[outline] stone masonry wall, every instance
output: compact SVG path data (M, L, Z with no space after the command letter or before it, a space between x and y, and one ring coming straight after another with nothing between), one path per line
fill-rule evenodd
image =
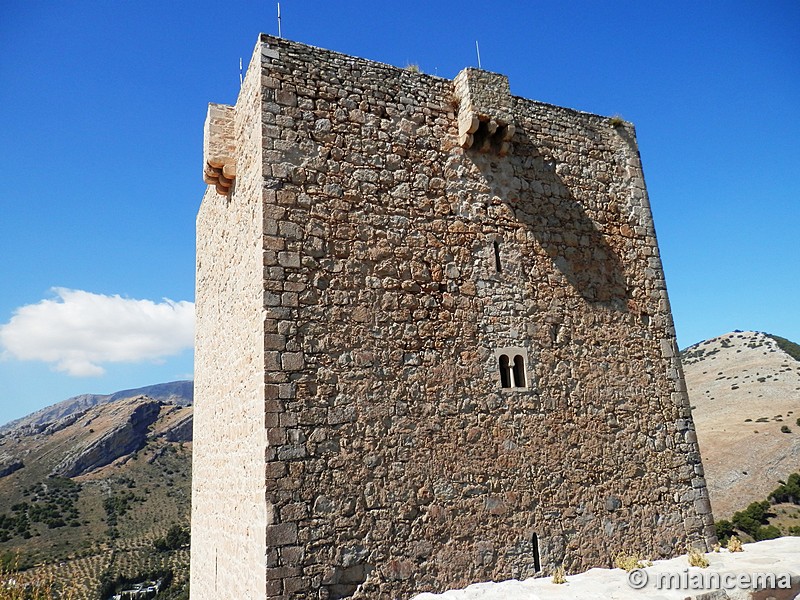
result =
M266 420L266 570L247 575L266 578L266 598L401 598L489 579L525 578L563 564L568 573L610 564L613 553L632 549L657 558L713 541L713 524L633 128L601 117L512 97L514 130L509 155L459 145L458 109L453 82L262 35L260 45L262 165L237 164L237 179L230 203L209 189L198 222L198 246L216 265L198 279L198 341L215 338L215 350L195 370L230 368L237 374L203 374L207 391L196 390L197 411L207 401L236 404L237 414L196 423L195 445L211 453L208 438L235 437L237 452L256 439L244 441L235 432L246 418L238 386L263 383ZM224 268L238 244L251 243L252 224L237 219L249 212L263 232L263 270ZM196 553L206 555L215 535L197 527L211 509L196 491L204 482L194 484L192 598L217 598L195 588ZM263 288L263 373L251 363L260 348L226 341L253 323L254 283ZM501 388L497 355L504 347L523 350L527 388ZM242 178L261 168L264 192L247 196L259 206L237 204ZM240 305L247 314L217 323L218 313L199 311L201 302ZM232 496L253 484L237 475L225 489ZM217 559L232 567L241 561L236 553ZM236 117L255 108L240 98ZM252 145L240 130L239 153Z
M263 204L262 200L260 107L261 103L260 74L261 53L258 48L240 93L233 125L237 142L237 177L230 197L218 194L213 184L207 189L197 219L195 390L194 426L200 432L193 444L192 511L192 536L201 543L193 543L191 551L191 598L265 598L266 581L264 545L267 518L264 487L264 456L267 446L264 419L262 228Z

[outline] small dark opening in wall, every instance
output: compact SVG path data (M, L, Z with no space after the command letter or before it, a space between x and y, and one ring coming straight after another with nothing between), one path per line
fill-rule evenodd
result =
M514 383L515 387L526 387L525 371L524 364L524 358L520 355L516 355L514 358L513 367L513 371Z
M504 354L499 356L499 366L501 381L501 388L508 388L512 387L511 382L511 371L509 361L509 357Z
M496 273L502 273L502 267L500 255L500 248L498 240L493 240L493 246L495 263Z
M488 121L480 120L478 129L474 132L472 148L473 148L481 152L488 150L488 144L486 143L490 137L488 126Z
M539 572L541 569L540 556L539 549L538 536L535 532L532 535L532 545L534 564L535 572Z

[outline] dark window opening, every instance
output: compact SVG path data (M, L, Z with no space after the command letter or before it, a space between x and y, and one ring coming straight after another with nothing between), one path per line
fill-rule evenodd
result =
M524 354L518 354L522 350L518 348L507 348L499 351L497 355L501 386L503 388L527 388L527 380Z
M502 273L502 267L500 253L500 248L498 240L494 240L493 243L494 254L496 273Z
M535 532L532 535L532 544L533 556L535 572L539 572L541 569L540 556L539 549L538 536Z
M525 373L524 360L522 355L517 355L514 357L513 368L514 387L526 387Z
M501 383L501 387L506 388L512 387L511 376L511 371L509 363L509 356L502 354L499 358L499 364Z

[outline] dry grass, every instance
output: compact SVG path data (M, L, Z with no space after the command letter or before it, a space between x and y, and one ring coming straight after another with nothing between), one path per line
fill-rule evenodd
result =
M703 568L707 568L710 564L704 553L697 549L691 548L687 554L687 558L690 566L698 567Z
M732 553L737 552L742 552L743 550L742 543L740 539L734 535L730 537L727 546L728 551Z
M553 584L563 584L567 582L566 577L565 570L563 566L558 566L555 570L553 574L552 580L551 580Z
M644 561L638 554L625 552L623 551L614 556L614 566L629 572L636 569L641 569L647 566L652 566L652 563L648 561Z
M77 600L74 583L61 577L57 578L55 573L46 573L34 570L26 571L18 571L19 557L16 557L12 565L0 565L0 600Z
M800 363L779 349L774 340L755 332L734 332L695 346L687 352L697 354L703 349L704 355L684 362L684 370L691 403L697 407L693 412L711 502L716 519L730 519L733 513L767 497L775 489L775 482L795 471L800 460L800 435L780 433L779 414L791 427L798 415L797 401L800 384ZM755 420L766 416L765 422L754 425Z

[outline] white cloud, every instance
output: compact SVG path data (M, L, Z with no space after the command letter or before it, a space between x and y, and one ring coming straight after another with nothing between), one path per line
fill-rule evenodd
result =
M194 319L194 304L187 301L176 302L166 299L159 303L148 300L138 300L62 288L52 288L57 297L17 308L9 323L0 326L0 342L5 356L27 361L42 361L52 364L55 370L79 377L100 375L104 374L103 363L131 363L157 360L163 357L176 354L193 345Z

